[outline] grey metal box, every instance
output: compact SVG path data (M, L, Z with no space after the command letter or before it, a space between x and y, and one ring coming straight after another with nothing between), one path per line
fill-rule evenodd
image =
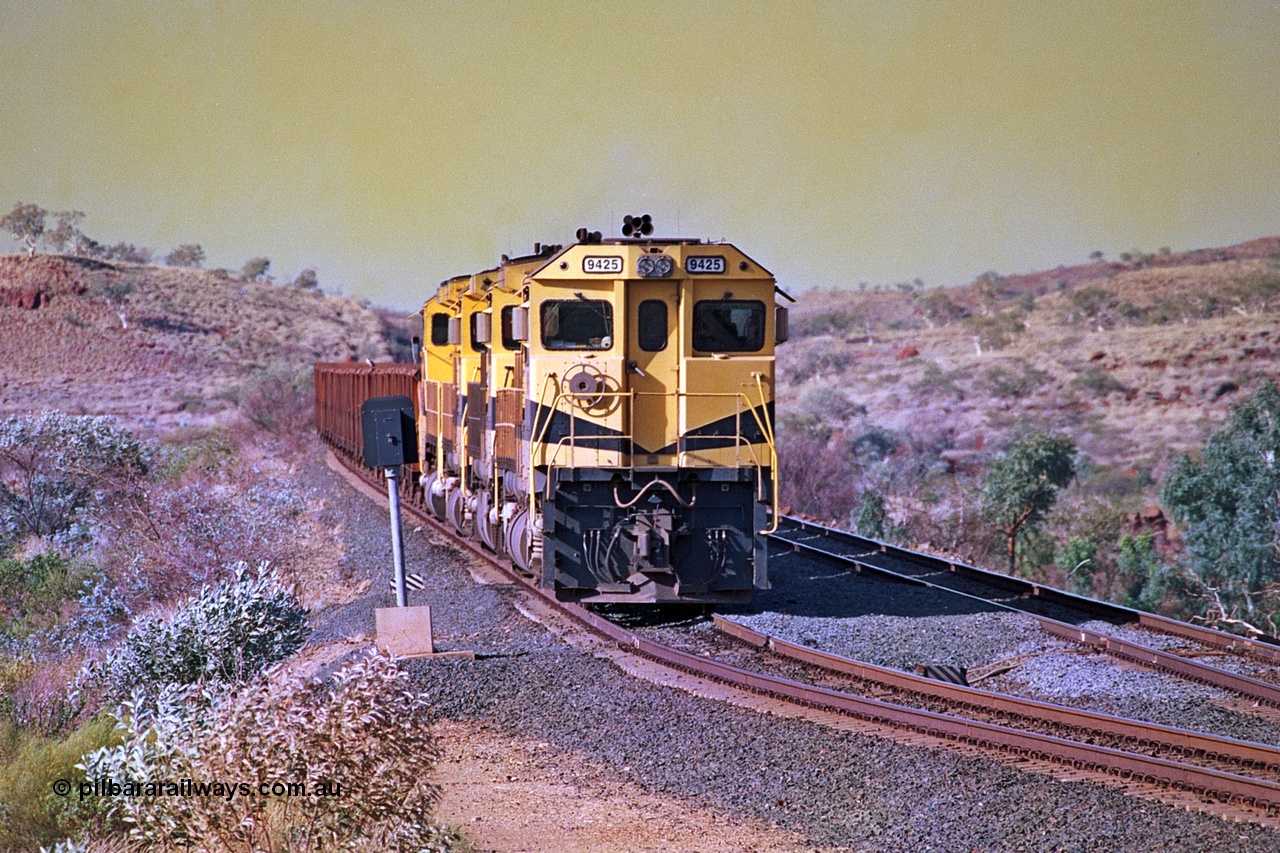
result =
M360 410L363 445L364 465L371 467L389 467L418 462L418 452L415 417L413 402L408 396L397 396L370 398L362 404Z

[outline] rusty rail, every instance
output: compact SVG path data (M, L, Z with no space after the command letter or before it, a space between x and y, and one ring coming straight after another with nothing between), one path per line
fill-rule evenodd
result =
M1271 707L1280 708L1280 686L1046 616L1007 602L959 591L945 583L945 574L956 573L1001 589L1040 599L1052 597L1060 604L1070 604L1094 618L1108 618L1133 624L1144 624L1163 632L1208 644L1226 651L1245 649L1250 655L1280 653L1280 648L1219 632L1088 599L1012 577L897 547L788 517L783 521L787 528L772 536L772 540L817 557L906 582L940 590L1012 612L1023 613L1038 620L1046 631L1064 640L1091 646L1105 653L1151 669L1227 690ZM797 530L813 533L814 537L868 549L858 554L843 553L785 535ZM873 558L879 555L930 571L908 574L877 563Z
M1280 748L1062 706L940 681L851 659L770 636L718 615L712 617L717 629L751 646L770 651L780 656L896 690L922 695L996 714L1016 716L1056 726L1063 726L1143 747L1158 747L1195 757L1235 764L1247 768L1262 768L1273 774L1280 772Z

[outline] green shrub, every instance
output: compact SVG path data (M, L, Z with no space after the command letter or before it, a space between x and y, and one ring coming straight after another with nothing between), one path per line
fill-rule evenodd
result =
M783 374L793 382L800 383L814 376L842 375L854 364L854 357L849 345L843 342L834 342L828 346L811 345L782 351L779 367Z
M1057 557L1057 546L1052 537L1037 529L1024 529L1018 534L1018 540L1015 571L1020 576L1035 581L1043 580L1045 567L1055 566Z
M108 696L117 702L130 695L136 686L153 695L164 684L184 685L204 681L238 681L253 677L265 667L286 657L301 647L309 631L306 622L307 611L265 564L252 572L242 563L236 567L234 581L206 586L167 617L142 619L129 632L121 649L102 664L96 674L104 683Z
M1105 396L1111 393L1127 393L1129 389L1108 373L1097 367L1090 367L1082 374L1073 379L1069 384L1072 389L1088 391L1097 396Z
M1099 570L1098 555L1098 547L1091 539L1073 538L1054 555L1054 563L1069 579L1071 585L1077 592L1092 594L1092 577Z
M1114 320L1119 303L1118 298L1112 293L1096 286L1088 286L1072 291L1067 296L1066 303L1061 320L1065 323L1071 325L1079 323L1106 328L1110 328Z
M1010 575L1020 566L1033 569L1052 561L1053 554L1033 553L1036 543L1032 541L1061 490L1074 478L1076 470L1076 449L1072 438L1036 430L1023 434L989 465L983 475L981 500L984 513L1004 537Z
M1177 458L1162 487L1161 500L1179 525L1187 548L1184 557L1185 577L1198 602L1203 618L1211 624L1257 633L1275 634L1280 628L1280 591L1275 583L1280 574L1280 555L1275 547L1280 526L1280 465L1275 464L1280 442L1280 392L1274 382L1267 381L1246 401L1233 407L1226 421L1210 435L1198 457L1186 455Z
M989 316L970 316L964 320L982 350L999 350L1007 346L1025 330L1022 311L1017 310L1008 310Z
M264 374L252 381L241 391L238 404L241 412L252 424L277 436L299 435L310 431L314 424L314 389L310 375L275 372Z
M226 430L219 428L206 429L189 428L177 430L165 438L163 444L163 466L160 473L167 478L176 479L193 469L211 473L223 471L230 467L238 457L238 450Z
M884 428L873 426L858 434L848 442L849 449L857 460L864 462L877 462L886 459L899 447L905 443L905 439L900 435Z
M852 519L855 531L860 535L871 538L878 539L885 538L888 519L884 499L878 492L867 490L861 495L861 499Z
M923 395L952 397L958 400L963 399L964 393L956 381L961 371L946 372L935 362L931 361L924 363L920 379L909 386L912 391Z
M94 576L93 567L73 562L57 552L48 552L21 559L13 558L0 560L0 632L16 639L25 638L38 631L53 627L59 621L63 603L78 598L86 582Z
M164 260L167 265L176 267L195 268L200 268L205 260L205 252L199 244L182 244L169 253Z
M930 326L944 326L950 323L964 318L968 314L965 310L953 302L941 288L936 288L917 295L913 298L917 308L924 316Z
M798 339L826 334L839 335L860 329L865 322L865 312L859 310L836 309L819 313L803 315L792 318L790 328L791 338Z
M1154 548L1153 537L1149 534L1134 536L1126 534L1120 538L1116 560L1117 578L1121 586L1121 603L1135 607L1150 608L1159 603L1159 586L1157 578L1163 568Z
M1049 378L1048 374L1032 367L1022 360L1017 360L1005 365L997 364L990 367L982 374L978 385L994 397L1006 399L1025 398L1042 386Z
M1226 283L1223 288L1223 297L1236 308L1247 313L1262 313L1275 308L1280 297L1280 273L1272 270L1263 270L1236 278Z

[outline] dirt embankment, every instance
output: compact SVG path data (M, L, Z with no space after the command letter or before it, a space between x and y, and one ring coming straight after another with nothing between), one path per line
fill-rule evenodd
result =
M249 281L235 274L102 261L68 256L4 255L0 265L0 415L54 408L73 413L113 414L144 428L160 429L209 423L234 405L241 385L260 374L305 372L314 361L390 357L381 318L358 300L264 282Z

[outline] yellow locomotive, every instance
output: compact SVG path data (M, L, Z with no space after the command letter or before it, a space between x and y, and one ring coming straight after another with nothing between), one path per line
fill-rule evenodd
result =
M462 536L475 537L565 599L598 602L740 602L768 586L765 538L778 515L774 426L775 344L786 339L787 308L775 304L776 281L768 271L730 243L651 238L648 216L626 220L623 238L607 239L582 228L573 246L540 246L527 256L507 258L494 268L444 281L423 307L417 430L421 502Z

